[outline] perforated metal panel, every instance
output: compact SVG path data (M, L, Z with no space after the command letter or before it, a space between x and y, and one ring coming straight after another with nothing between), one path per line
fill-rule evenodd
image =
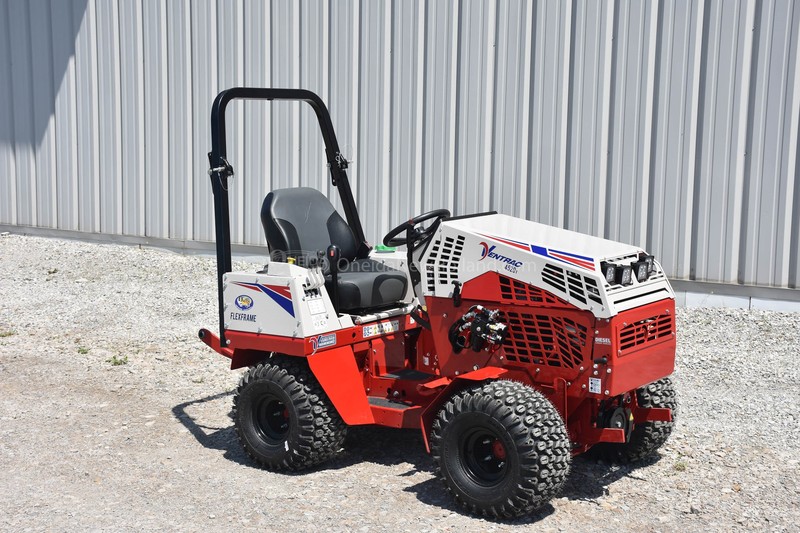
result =
M587 345L588 324L581 323L576 319L554 315L506 311L505 315L508 321L509 333L503 346L505 356L509 362L567 368L578 368L584 359L588 358L591 352L591 346Z

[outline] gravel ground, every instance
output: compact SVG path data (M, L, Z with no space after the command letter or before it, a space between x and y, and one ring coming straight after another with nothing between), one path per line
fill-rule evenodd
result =
M676 429L660 456L649 464L619 468L576 457L564 493L536 515L516 522L491 522L461 514L432 475L432 464L417 433L360 427L339 459L302 475L275 474L253 467L240 448L229 416L233 390L241 373L228 370L225 362L195 337L199 326L216 327L215 263L210 258L180 255L161 250L9 235L0 239L0 529L7 531L42 530L243 530L470 531L576 530L699 531L759 530L798 531L800 520L800 443L798 365L800 314L716 309L680 309L678 367L675 377L681 408Z

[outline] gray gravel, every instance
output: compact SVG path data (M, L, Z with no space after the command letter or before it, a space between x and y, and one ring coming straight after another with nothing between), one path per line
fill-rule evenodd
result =
M564 493L538 515L516 522L492 522L465 516L454 506L431 473L433 467L417 432L397 432L371 427L355 431L340 459L302 475L279 475L254 468L241 451L230 419L231 393L241 373L227 370L226 361L204 346L195 335L200 326L216 327L214 260L134 247L6 235L0 242L0 530L225 530L229 529L399 531L475 531L570 530L593 531L755 530L798 531L800 490L800 386L798 382L800 314L718 309L680 309L678 367L675 378L682 410L675 432L656 461L635 467L613 467L577 457Z

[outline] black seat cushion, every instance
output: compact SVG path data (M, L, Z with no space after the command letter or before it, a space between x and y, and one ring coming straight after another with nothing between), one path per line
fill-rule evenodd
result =
M262 205L261 218L270 251L279 252L301 260L308 256L315 256L318 251L326 251L331 244L336 244L339 248L341 257L350 260L355 258L357 251L356 240L349 226L324 195L315 189L301 187L290 189L282 189L269 192Z
M338 275L339 303L341 310L352 311L372 309L391 306L402 300L405 295L408 281L404 273L386 266L379 262L368 258L355 260L344 266ZM329 274L326 278L326 286L330 294L332 282Z
M352 230L323 194L315 189L307 188L278 189L269 193L262 204L261 217L272 259L285 261L287 256L296 258L299 265L305 265L305 258L316 257L317 252L326 250L332 244L336 244L340 251L340 271L338 277L339 309L343 311L360 311L391 306L402 300L406 292L408 280L405 274L368 258L356 259L358 247ZM331 292L331 276L327 275L326 287Z

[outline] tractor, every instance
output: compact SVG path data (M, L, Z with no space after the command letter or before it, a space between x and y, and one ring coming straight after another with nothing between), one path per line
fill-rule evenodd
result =
M307 90L239 87L220 92L211 107L212 151L208 154L214 201L218 281L219 335L202 328L198 337L213 350L229 359L231 369L247 368L234 394L232 415L240 444L255 463L272 471L297 471L318 465L341 452L348 427L367 425L419 429L443 486L468 513L499 519L520 517L541 508L559 493L569 474L572 457L585 451L613 462L638 461L654 454L671 433L676 402L670 375L674 370L676 333L674 293L658 261L640 248L493 212L454 216L442 208L406 220L390 231L376 248L367 243L347 176L348 161L341 154L327 108L317 95ZM344 217L321 191L305 187L271 190L263 201L260 214L271 258L260 271L232 272L228 184L234 173L226 152L225 111L231 100L303 101L311 106L319 123L331 179L340 199Z

